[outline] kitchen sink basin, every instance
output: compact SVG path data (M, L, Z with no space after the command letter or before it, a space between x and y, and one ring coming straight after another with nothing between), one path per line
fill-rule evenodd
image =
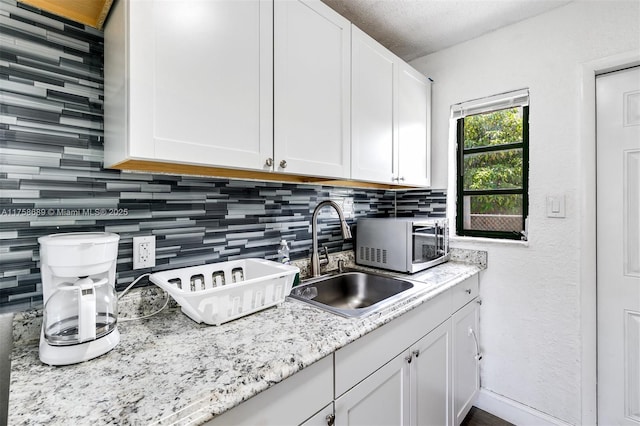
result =
M313 305L330 312L346 317L364 317L380 310L414 293L419 289L420 283L408 281L403 279L363 272L346 272L340 274L317 278L307 281L303 284L294 288L291 292L290 297Z

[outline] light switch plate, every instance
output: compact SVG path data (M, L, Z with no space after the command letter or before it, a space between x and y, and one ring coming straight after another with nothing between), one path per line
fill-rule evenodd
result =
M546 207L547 213L547 217L554 218L566 218L565 207L565 195L557 195L551 196L547 196Z

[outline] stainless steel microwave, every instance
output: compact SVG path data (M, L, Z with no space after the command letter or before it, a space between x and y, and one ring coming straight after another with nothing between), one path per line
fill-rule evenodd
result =
M362 218L357 220L356 251L355 256L357 264L403 272L414 273L447 261L449 257L449 238L448 221L444 219L395 218Z

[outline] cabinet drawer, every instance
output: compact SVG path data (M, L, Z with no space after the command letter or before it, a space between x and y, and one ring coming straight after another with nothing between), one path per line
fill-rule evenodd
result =
M452 288L452 308L451 313L455 312L479 295L479 275L476 274Z
M399 317L335 352L335 397L338 397L364 379L450 317L451 311L451 289L441 294Z
M333 400L333 374L332 357L328 356L270 388L258 394L232 409L223 413L205 424L209 426L244 425L270 425L277 426L285 424L300 424L327 405Z

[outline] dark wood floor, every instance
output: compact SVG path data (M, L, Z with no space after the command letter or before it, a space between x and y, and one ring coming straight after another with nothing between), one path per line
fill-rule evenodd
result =
M489 413L479 409L473 406L470 411L465 418L461 424L461 426L515 426L508 422Z

